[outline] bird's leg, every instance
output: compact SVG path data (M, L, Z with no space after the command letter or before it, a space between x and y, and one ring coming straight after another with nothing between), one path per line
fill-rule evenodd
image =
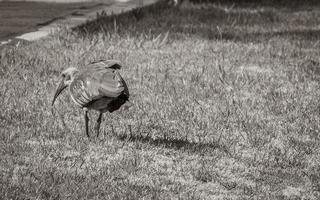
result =
M86 134L89 139L90 137L88 131L88 120L89 122L88 114L88 110L86 109L84 109L84 113L85 123Z
M98 119L97 120L96 126L95 126L97 138L99 136L99 132L100 126L102 119L102 114L104 113L100 112L99 115Z

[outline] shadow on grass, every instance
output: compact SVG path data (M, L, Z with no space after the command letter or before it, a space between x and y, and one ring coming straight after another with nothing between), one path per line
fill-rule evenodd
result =
M282 38L299 41L302 42L316 42L320 40L320 30L316 30L306 29L305 30L301 30L281 31L267 32L263 33L259 32L255 33L250 33L232 34L226 33L223 37L223 39L234 41L246 42L261 43L269 40L273 38Z
M171 149L187 151L196 152L203 154L212 153L215 151L213 150L219 150L224 153L228 155L230 155L230 153L227 147L216 142L210 143L196 143L190 142L186 140L180 139L164 138L160 138L154 139L149 136L135 135L118 135L117 138L118 139L122 141L126 141L137 142L146 143L155 146L160 146Z
M169 31L171 40L177 40L186 39L183 37L195 37L208 40L226 40L238 42L259 42L267 40L273 37L281 37L312 41L320 39L320 30L313 30L311 27L318 22L316 17L310 22L310 28L293 30L291 32L290 27L285 31L273 31L282 24L287 23L283 21L285 17L280 14L284 8L290 11L300 9L308 11L311 6L320 6L320 3L315 1L308 1L308 3L301 3L301 1L295 1L291 5L288 0L283 0L279 2L270 0L264 0L258 3L251 0L239 0L241 1L230 0L222 2L215 0L208 4L182 5L179 7L170 6L167 1L161 1L153 5L132 10L132 11L113 16L108 16L104 13L98 14L96 20L92 21L73 29L73 32L84 38L92 37L97 34L127 36L138 38L145 37L148 39L156 37ZM295 22L301 25L305 25L304 22ZM249 31L251 26L255 31Z
M320 2L317 0L307 0L303 1L299 0L253 0L222 0L224 1L218 0L191 0L189 1L196 4L203 3L216 3L224 5L232 4L236 4L238 6L247 7L260 6L264 6L279 7L277 8L284 7L294 9L294 8L298 8L302 6L316 6L314 5L320 6Z

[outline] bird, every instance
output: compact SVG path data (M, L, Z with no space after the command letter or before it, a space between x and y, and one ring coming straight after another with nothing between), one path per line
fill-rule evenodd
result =
M99 60L88 64L83 70L74 67L70 67L62 71L60 78L61 80L54 94L52 102L52 108L58 96L67 88L69 88L69 93L73 102L83 109L84 113L85 129L87 137L90 138L88 127L88 123L89 119L88 114L88 110L95 110L99 112L99 116L96 122L95 128L96 136L99 137L99 131L103 113L108 112L112 113L118 109L129 100L129 90L126 83L120 74L119 71L122 67L119 61L115 60Z

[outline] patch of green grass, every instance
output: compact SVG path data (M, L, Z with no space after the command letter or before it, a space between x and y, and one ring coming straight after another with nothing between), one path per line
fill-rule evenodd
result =
M0 68L1 85L0 92L0 143L0 195L6 199L266 199L320 199L320 188L319 93L319 36L317 27L320 13L316 7L296 9L242 4L233 6L218 4L205 4L193 5L185 2L179 7L170 7L163 3L113 17L100 14L97 20L71 31L64 31L47 39L25 45L8 47L2 50ZM102 124L100 137L89 142L85 135L82 111L74 105L67 94L60 97L52 113L50 105L60 72L68 66L82 67L89 62L102 58L122 60L124 66L121 73L127 81L134 106L129 109L106 115ZM93 123L98 115L93 112L89 114Z

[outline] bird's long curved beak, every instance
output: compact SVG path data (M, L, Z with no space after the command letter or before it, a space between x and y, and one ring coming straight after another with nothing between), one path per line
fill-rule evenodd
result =
M52 103L52 107L53 106L56 99L59 95L67 86L68 85L65 85L63 80L62 80L59 85L58 88L57 88L55 93L54 96Z

